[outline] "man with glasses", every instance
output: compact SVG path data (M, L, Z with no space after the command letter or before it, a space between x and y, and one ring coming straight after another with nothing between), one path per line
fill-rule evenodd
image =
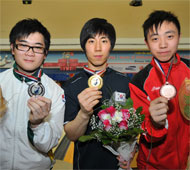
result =
M51 169L54 161L50 150L57 145L62 134L63 122L65 107L64 91L54 81L44 74L42 69L40 68L47 56L50 44L50 34L46 28L36 19L25 19L18 22L12 29L10 33L10 41L11 51L15 61L13 68L8 69L0 74L0 86L2 90L3 97L7 102L7 109L5 114L0 119L0 165L1 169L36 169Z

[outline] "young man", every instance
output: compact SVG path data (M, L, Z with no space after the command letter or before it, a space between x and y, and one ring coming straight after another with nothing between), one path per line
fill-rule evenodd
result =
M49 169L52 167L53 160L50 154L52 148L58 144L58 141L62 134L65 103L62 96L64 96L64 92L54 81L44 74L40 67L43 63L48 53L50 42L50 35L47 29L36 19L25 19L18 22L12 29L10 33L10 39L11 51L15 61L14 67L1 73L0 74L0 85L4 99L7 101L7 110L3 117L0 118L0 165L1 169L36 169L34 170Z
M66 103L65 122L64 129L68 138L75 143L74 156L74 163L73 168L76 169L118 169L118 161L114 155L110 151L103 147L101 142L94 140L84 143L79 142L78 139L80 136L88 134L91 132L91 127L89 124L90 119L93 114L96 115L101 110L102 100L109 99L115 91L125 93L128 98L129 96L129 87L128 89L129 78L124 75L120 73L115 71L107 66L107 62L109 55L111 51L114 47L116 38L115 31L114 27L104 19L98 18L93 18L86 22L82 29L80 36L80 42L81 46L85 53L88 61L88 65L84 67L84 70L79 73L74 77L68 81L64 87L66 99ZM98 87L90 87L96 85L96 79L99 85ZM96 78L98 73L102 78ZM95 77L93 80L93 74Z
M138 164L138 169L185 169L187 165L187 160L190 149L189 141L190 137L190 130L189 122L183 116L180 111L178 97L179 89L185 78L190 78L190 70L181 57L177 53L176 54L180 38L180 25L176 16L169 12L161 11L154 11L143 24L145 41L153 56L151 63L147 65L144 69L135 75L129 85L131 96L134 101L135 107L142 106L143 108L143 113L146 117L143 126L146 132L140 137L140 148L137 160Z

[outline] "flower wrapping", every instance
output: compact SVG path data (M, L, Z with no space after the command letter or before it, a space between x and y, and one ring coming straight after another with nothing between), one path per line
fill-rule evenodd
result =
M120 156L122 160L127 160L125 161L129 162L133 159L133 155L132 153L134 152L136 143L137 143L135 139L133 142L120 142L119 146L116 149L116 150L112 147L109 145L102 145L106 148L114 154L114 155L119 156ZM130 166L130 163L128 163L127 169L130 170L132 170ZM122 170L122 168L119 168L119 170Z
M108 149L115 155L120 155L124 160L129 161L131 158L131 152L133 152L137 139L137 137L139 134L144 132L141 127L141 125L144 119L144 115L141 115L142 107L140 107L136 109L133 108L133 102L131 98L130 98L123 100L123 96L125 96L121 94L123 93L115 92L110 100L106 100L104 101L102 107L101 105L102 110L100 110L97 116L93 115L92 116L90 120L91 129L92 129L91 133L88 135L81 136L79 139L80 142L85 142L90 140L94 140L94 139L100 142L102 142L103 146Z

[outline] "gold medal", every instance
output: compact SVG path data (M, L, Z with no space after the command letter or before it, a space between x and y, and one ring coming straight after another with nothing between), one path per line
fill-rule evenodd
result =
M167 82L161 87L160 91L160 95L168 99L169 100L174 97L175 97L176 93L176 88L172 85Z
M101 89L103 85L103 80L99 75L95 74L88 79L88 83L89 87L98 87L98 89Z

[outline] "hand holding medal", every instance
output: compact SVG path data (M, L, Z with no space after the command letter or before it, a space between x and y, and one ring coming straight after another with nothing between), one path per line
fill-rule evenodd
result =
M29 118L30 122L30 125L31 123L32 127L34 127L40 124L49 114L51 109L51 105L52 103L51 99L46 98L42 96L38 96L36 97L34 96L32 97L28 100L27 104L30 110L31 110Z
M2 90L0 86L0 118L3 117L4 113L5 114L7 108L6 107L6 102L4 98L3 97Z

